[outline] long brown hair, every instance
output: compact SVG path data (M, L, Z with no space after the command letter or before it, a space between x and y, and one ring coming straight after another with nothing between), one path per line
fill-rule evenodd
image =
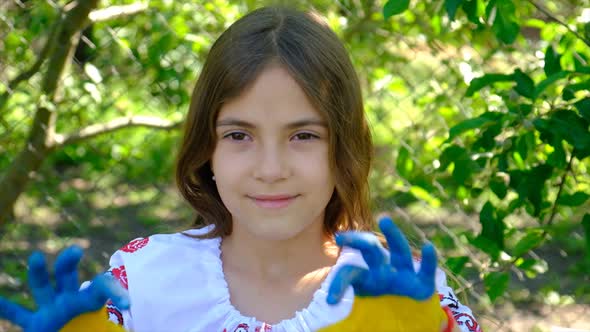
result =
M324 230L328 235L341 230L371 230L372 220L369 205L368 176L372 160L373 148L369 129L365 118L360 85L346 49L332 30L318 16L283 7L265 7L251 12L234 23L218 38L211 48L193 92L176 167L176 182L181 193L197 212L195 227L210 225L216 226L206 237L226 236L232 233L232 217L221 200L212 177L210 160L216 145L215 122L223 103L241 94L270 63L277 63L285 67L302 88L314 106L327 119L330 135L330 166L335 175L336 189L326 208L324 224Z

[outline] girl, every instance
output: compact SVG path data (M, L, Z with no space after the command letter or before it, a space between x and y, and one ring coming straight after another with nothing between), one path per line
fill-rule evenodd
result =
M81 256L79 248L67 249L58 259L56 267L57 290L50 287L41 254L33 254L30 263L30 286L41 309L32 313L6 301L0 302L0 314L31 331L77 330L77 324L94 324L94 330L114 328L92 312L100 308L109 297L106 309L111 320L133 331L335 331L480 331L469 309L461 305L447 286L443 272L436 269L436 255L431 244L423 247L423 264L413 261L405 238L388 218L379 223L391 250L387 253L373 234L368 199L368 178L372 149L371 137L364 115L359 83L345 48L328 26L315 16L284 8L270 7L256 10L237 21L222 34L212 47L194 90L178 159L176 180L181 193L197 212L195 228L182 233L152 236L133 241L112 255L110 272L129 293L121 292L105 275L77 290L76 266Z

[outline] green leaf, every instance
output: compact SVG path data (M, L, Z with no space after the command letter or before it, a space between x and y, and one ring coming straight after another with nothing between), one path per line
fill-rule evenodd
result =
M494 262L498 261L500 255L501 249L492 241L480 235L476 236L478 237L472 238L468 238L470 244L484 252L487 253Z
M583 218L582 223L581 223L584 230L586 241L586 247L587 257L590 257L590 213L586 213Z
M444 150L441 155L440 159L441 165L439 168L440 171L443 171L447 169L449 165L457 160L468 158L467 151L463 148L459 146L455 145L451 145Z
M519 268L523 270L529 270L538 263L536 259L528 258L526 259L520 259L516 261L515 265Z
M572 72L568 71L558 71L549 76L538 84L535 88L534 97L536 98L541 95L544 91L546 89L554 83L559 80L566 78Z
M440 206L440 200L430 194L430 192L423 188L418 186L411 186L409 190L409 191L412 195L418 199L428 203L431 206L436 207Z
M505 181L502 177L496 176L489 181L489 184L490 188L499 199L503 199L506 197L507 193L507 187Z
M524 161L528 158L529 152L532 154L536 148L535 145L535 139L533 131L529 131L524 134L516 138L516 147L518 152Z
M590 80L589 80L582 82L568 85L564 88L575 94L576 92L584 90L590 90Z
M525 254L531 250L535 248L544 241L545 237L543 234L543 232L537 229L528 229L526 235L518 241L514 248L512 252L514 256L519 257Z
M487 112L475 118L465 120L452 127L449 131L449 137L447 140L447 142L464 132L473 129L480 128L480 129L496 122L498 118L502 117L502 114L494 112Z
M585 119L581 117L575 112L571 110L560 110L553 113L549 119L550 131L564 138L567 142L571 144L578 150L583 151L590 148L590 133L588 130L588 123Z
M533 204L535 217L539 216L541 212L543 200L543 195L545 183L551 176L553 171L553 167L546 165L540 165L530 170L529 176L527 180L529 189L527 195L528 200Z
M590 121L590 97L585 97L574 104L576 108L579 112L582 117L587 120Z
M439 167L439 171L445 171L451 163L454 163L454 168L452 174L453 179L459 184L464 184L471 176L474 172L479 170L477 165L473 161L467 151L463 148L456 145L451 145L444 150L440 157L441 166Z
M562 94L562 98L566 101L567 101L571 100L575 98L575 91L571 90L568 85L563 89Z
M465 256L459 256L457 257L451 257L446 260L445 265L445 266L449 268L453 275L457 275L461 273L461 272L464 268L467 262L469 262L469 257Z
M466 96L471 97L476 92L487 86L491 85L498 82L509 82L514 81L514 75L498 74L486 74L480 77L475 78L471 81L469 86L465 94Z
M573 194L562 194L558 200L557 201L558 204L566 206L573 206L571 207L579 206L585 203L590 197L590 195L584 192L580 191L577 192Z
M509 282L509 274L506 272L491 272L484 277L484 283L486 291L491 301L493 302L499 297L504 294L508 286Z
M473 162L470 158L461 159L455 160L455 166L453 170L452 177L457 183L462 185L466 184L467 180L471 178L472 174L477 170Z
M555 150L548 156L547 160L547 164L559 169L563 169L567 166L566 155L561 137L558 136L554 136L553 141L551 145Z
M414 167L413 161L407 148L403 146L399 150L396 162L396 169L398 173L404 178L408 179Z
M452 22L455 18L456 12L459 6L462 4L463 0L445 0L445 8L450 19Z
M474 150L482 149L486 151L490 151L497 145L496 138L502 131L502 122L497 122L486 126L482 126L483 130L480 134L480 138L475 142L473 143L472 148ZM483 158L479 158L478 160L483 160Z
M468 20L473 23L478 25L482 25L481 24L479 17L479 4L480 4L479 0L465 0L462 2L462 6L463 10L467 16Z
M514 42L520 31L520 27L517 20L515 16L515 6L511 0L496 0L496 15L493 23L492 28L497 38L506 44L511 44Z
M485 203L480 212L480 223L482 226L482 228L480 236L489 240L493 242L499 249L504 250L504 237L505 225L502 217L498 215L496 208L495 208L489 201Z
M385 19L387 19L395 15L401 14L409 8L409 5L410 1L408 0L389 0L385 5L383 9L383 14Z
M547 77L549 77L554 74L562 70L560 59L561 61L561 56L555 49L551 44L546 49L545 53L544 66L544 71Z
M514 73L514 78L517 84L514 89L521 95L525 97L530 99L534 99L535 95L535 85L533 80L526 74L519 69L516 69Z
M519 196L519 200L523 201L527 201L531 203L534 209L532 213L535 217L539 216L542 209L545 185L545 182L551 177L553 170L552 166L546 164L542 164L530 170L513 170L509 171L510 178L510 182L509 186L514 189L515 189Z
M520 258L515 261L515 266L524 271L528 278L535 278L539 274L545 273L548 269L547 262L542 259L524 258Z

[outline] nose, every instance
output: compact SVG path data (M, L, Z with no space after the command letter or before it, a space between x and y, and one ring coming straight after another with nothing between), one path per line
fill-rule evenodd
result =
M260 147L259 151L257 153L258 157L254 169L254 177L258 180L267 183L272 183L280 181L289 177L290 173L288 158L286 148L282 147L278 144L268 144Z

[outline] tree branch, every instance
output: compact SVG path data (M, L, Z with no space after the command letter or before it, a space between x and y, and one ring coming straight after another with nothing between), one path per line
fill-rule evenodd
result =
M81 141L100 135L126 128L135 127L145 127L165 130L169 130L178 128L182 125L182 121L173 122L165 119L149 116L133 116L127 117L117 118L102 124L96 124L85 127L74 133L66 135L60 134L55 134L52 148L58 148L70 144Z
M148 5L143 3L133 3L135 4L117 6L113 6L106 8L92 11L89 15L89 20L93 23L106 21L129 16L142 12L148 9Z
M568 175L572 170L572 166L574 158L574 154L576 151L575 147L571 153L571 155L567 165L564 173L561 179L558 190L555 200L553 204L552 210L548 220L545 223L546 228L544 229L543 234L545 236L548 232L548 227L552 225L555 217L557 214L558 201L562 195L566 180Z
M568 24L562 21L556 17L546 9L540 5L538 4L533 0L529 0L527 1L531 4L545 15L551 20L565 27L570 32L576 36L579 39L589 46L590 46L590 40L587 39L576 31L571 28Z
M34 75L38 72L43 64L48 58L56 44L55 41L61 26L61 18L59 18L52 24L51 29L46 42L37 59L33 65L28 69L22 72L18 75L12 80L8 83L6 91L0 95L0 110L2 110L9 98L12 94L14 89L22 82L30 79Z

